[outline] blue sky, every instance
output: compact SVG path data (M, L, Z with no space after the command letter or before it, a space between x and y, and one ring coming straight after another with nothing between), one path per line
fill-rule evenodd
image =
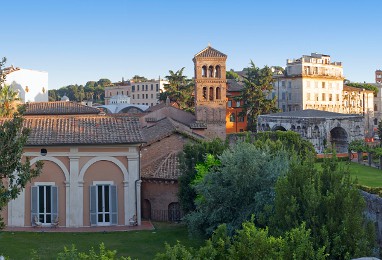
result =
M185 75L193 77L193 56L209 44L228 55L227 68L239 70L248 65L252 59L257 66L272 65L285 66L287 58L297 58L312 52L317 52L331 55L333 61L342 61L346 78L359 82L374 82L374 71L382 68L382 1L377 0L363 1L354 0L288 1L228 1L224 0L156 1L90 0L36 1L0 1L1 24L0 57L6 56L10 65L49 72L49 88L54 89L71 84L84 84L88 81L108 78L113 81L130 78L136 74L152 78L168 76L168 70L177 70L185 66Z

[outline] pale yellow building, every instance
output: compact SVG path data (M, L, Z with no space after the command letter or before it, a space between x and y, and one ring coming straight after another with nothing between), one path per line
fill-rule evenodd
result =
M312 109L336 112L342 112L342 106L343 74L343 70L341 62L332 62L329 55L313 53L310 55L305 55L298 59L288 60L285 72L282 74L275 74L274 91L272 95L278 97L277 104L282 111L292 111L308 109Z

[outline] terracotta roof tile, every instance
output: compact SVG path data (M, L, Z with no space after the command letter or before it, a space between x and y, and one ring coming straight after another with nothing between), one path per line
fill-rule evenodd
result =
M234 79L227 79L227 90L228 92L241 91L243 88L244 87L242 82L239 82Z
M142 128L142 132L144 137L146 141L146 145L147 145L151 144L168 136L175 132L176 128L168 118L165 118L161 120L155 123L156 124L148 127L146 127Z
M142 178L150 179L152 178L156 179L177 180L180 175L179 164L179 159L176 153L174 152L170 152L172 153L165 154L165 155L149 165L149 166L142 169L141 174Z
M227 57L227 55L215 49L210 46L208 46L208 47L204 49L195 55L195 59L197 57Z
M27 108L25 115L65 115L86 114L97 114L101 113L99 109L83 105L77 103L75 102L57 101L55 102L34 102L28 103Z
M26 116L24 122L24 127L30 128L31 132L27 142L28 146L55 145L92 144L122 144L143 143L144 141L140 128L139 122L137 118L125 117L93 116ZM0 119L1 124L6 119Z

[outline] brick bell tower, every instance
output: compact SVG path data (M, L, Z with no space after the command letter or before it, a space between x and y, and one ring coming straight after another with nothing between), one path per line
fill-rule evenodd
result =
M211 139L217 137L225 140L226 136L226 92L227 88L226 73L226 63L227 55L224 54L210 46L209 46L196 54L193 59L194 64L195 82L195 110L197 123L204 126L203 135Z

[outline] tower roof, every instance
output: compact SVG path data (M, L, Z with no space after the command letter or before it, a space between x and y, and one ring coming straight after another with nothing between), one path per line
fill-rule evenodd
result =
M227 55L215 49L210 46L207 47L195 55L195 59L197 57L227 57Z

